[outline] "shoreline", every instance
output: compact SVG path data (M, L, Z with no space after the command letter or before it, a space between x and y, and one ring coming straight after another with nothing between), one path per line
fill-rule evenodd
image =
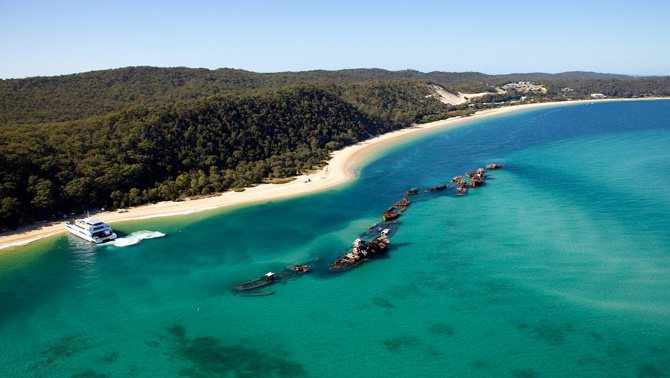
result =
M241 192L229 191L205 198L179 201L168 201L128 208L122 213L109 211L93 214L98 219L110 223L139 220L161 217L184 215L231 206L250 204L265 201L288 198L322 191L350 181L354 176L354 169L371 156L380 147L410 135L416 135L435 130L443 131L461 126L470 122L508 113L545 107L573 105L602 102L669 99L667 98L643 98L641 99L627 99L585 100L539 103L509 106L480 111L470 116L452 118L425 124L414 125L369 139L333 152L326 166L315 172L298 176L293 181L283 184L262 184L248 188ZM34 241L66 232L64 225L65 219L44 224L34 224L21 229L0 235L0 250L25 245Z

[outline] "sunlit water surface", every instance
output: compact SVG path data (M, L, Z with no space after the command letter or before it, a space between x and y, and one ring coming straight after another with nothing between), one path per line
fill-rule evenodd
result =
M98 247L67 235L0 252L0 377L399 377L670 377L670 101L639 101L565 106L521 112L474 122L460 128L414 138L380 152L378 158L359 170L358 180L334 190L305 197L172 218L163 218L113 225L123 238L115 243ZM344 274L328 273L327 266L412 186L425 188L448 182L452 177L491 162L504 162L504 169L491 172L485 186L457 199L451 191L414 196L387 254ZM313 273L271 288L275 295L245 298L232 292L233 285L291 265L315 260Z

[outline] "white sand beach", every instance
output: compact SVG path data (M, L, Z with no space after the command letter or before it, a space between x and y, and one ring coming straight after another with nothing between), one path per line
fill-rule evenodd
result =
M354 169L368 157L373 155L378 147L407 136L432 130L458 127L465 122L501 114L542 107L618 100L585 100L577 101L519 105L492 109L478 112L472 116L455 118L414 126L382 135L347 147L333 153L327 165L319 171L298 177L293 181L283 184L263 184L238 192L230 191L207 198L179 201L169 201L129 208L124 212L102 212L95 214L95 217L109 223L187 214L223 207L291 197L324 190L346 182L354 177ZM37 224L0 235L0 249L27 244L36 240L65 232L64 221Z

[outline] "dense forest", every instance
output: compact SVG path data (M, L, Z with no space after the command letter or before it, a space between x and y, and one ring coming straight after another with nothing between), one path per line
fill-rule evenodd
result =
M354 84L413 80L430 81L430 77L417 71L354 70L334 71L315 71L292 73L256 73L242 70L224 69L215 70L180 68L131 67L120 69L90 72L66 76L0 80L0 125L19 123L38 123L56 121L70 121L120 111L132 106L156 106L189 101L210 96L231 93L242 93L262 89L276 89L300 83L323 84ZM436 76L435 81L456 91L479 92L491 89L482 83L485 75L473 73L452 74L444 78Z
M230 69L215 70L178 68L131 67L56 77L0 80L0 229L96 207L117 208L247 187L271 179L288 177L322 165L332 151L364 139L413 124L469 114L480 108L525 101L552 101L587 97L597 91L612 97L670 96L670 77L642 78L579 72L559 74L522 74L491 76L478 73L423 73L416 71L354 70L264 74ZM450 105L439 102L428 84L440 86L451 92L490 92L471 103ZM548 89L542 93L501 92L498 88L507 82L529 80ZM565 87L573 89L566 96Z
M71 121L120 111L132 106L156 106L189 101L210 96L231 93L241 93L262 89L275 89L299 83L326 84L354 84L396 81L414 81L437 84L454 92L473 93L489 91L495 92L492 87L515 81L526 80L558 88L568 87L576 89L582 95L597 92L612 96L627 97L618 93L634 95L670 95L670 80L666 78L636 78L629 76L579 72L555 74L532 73L528 74L489 75L473 72L457 73L439 72L423 73L411 70L399 71L389 71L378 69L358 69L335 71L319 71L275 73L256 73L242 70L226 69L213 70L185 68L130 67L119 69L89 72L71 75L0 80L0 126L17 123L33 123Z
M266 179L288 177L325 163L331 151L376 135L407 126L428 114L448 110L447 106L435 99L427 98L428 88L405 82L338 86L300 84L279 89L215 96L189 102L155 107L138 106L110 115L69 122L15 126L0 132L0 220L3 226L13 226L27 221L49 218L56 214L82 211L92 207L116 208L215 192L252 185Z

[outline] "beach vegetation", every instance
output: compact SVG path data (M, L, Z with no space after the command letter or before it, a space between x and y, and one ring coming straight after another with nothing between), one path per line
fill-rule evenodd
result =
M331 142L326 143L325 147L330 151L333 151L338 150L342 148L342 144L338 142L334 141L329 141Z
M281 179L277 179L266 181L271 184L275 184L279 185L289 183L296 180L298 178L294 177L289 177L291 178Z

